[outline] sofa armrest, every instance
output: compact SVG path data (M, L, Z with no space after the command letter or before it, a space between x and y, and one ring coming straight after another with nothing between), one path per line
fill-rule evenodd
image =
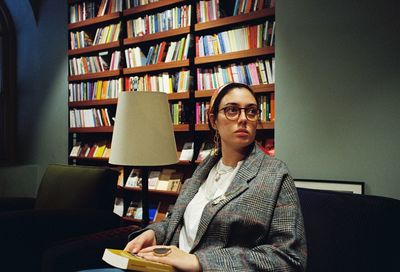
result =
M29 210L33 209L35 202L35 198L23 197L8 197L4 198L0 198L0 212L5 212L21 210Z
M102 256L105 248L124 248L128 240L128 236L130 233L139 229L137 226L127 226L93 234L83 236L68 240L46 250L43 256L42 267L42 271L59 271L57 272L75 271L85 269L107 267L108 265L102 261Z
M118 227L120 224L120 217L111 212L88 210L31 210L27 211L5 212L0 215L0 239L1 243L0 252L2 267L7 271L12 271L18 263L20 271L39 271L41 266L41 258L45 249L56 244L61 241L86 234L92 233ZM22 252L23 249L24 254L24 262L20 261L21 256L15 252Z

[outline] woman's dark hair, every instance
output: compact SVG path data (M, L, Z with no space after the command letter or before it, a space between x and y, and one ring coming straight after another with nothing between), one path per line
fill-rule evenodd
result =
M228 83L218 88L215 94L214 92L212 99L211 97L210 104L209 115L212 114L214 115L214 120L217 117L220 103L223 97L233 89L238 88L244 88L248 90L253 96L257 102L257 107L259 107L257 98L256 97L253 91L248 85L241 83L231 82L233 83ZM211 123L209 120L208 124L211 131L215 133L215 131L213 127L212 128Z

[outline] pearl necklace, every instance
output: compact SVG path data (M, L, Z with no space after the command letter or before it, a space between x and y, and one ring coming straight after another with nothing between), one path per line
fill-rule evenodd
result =
M234 167L225 166L225 169L221 169L221 165L223 165L222 160L222 158L218 163L216 168L215 181L216 182L218 182L220 180L221 176L233 171L236 168Z

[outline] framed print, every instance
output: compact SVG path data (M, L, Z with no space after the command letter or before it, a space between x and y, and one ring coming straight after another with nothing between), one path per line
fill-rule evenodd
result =
M322 190L338 191L356 194L364 194L364 182L352 181L337 181L325 180L303 179L299 179L295 178L294 180L296 188L302 188Z

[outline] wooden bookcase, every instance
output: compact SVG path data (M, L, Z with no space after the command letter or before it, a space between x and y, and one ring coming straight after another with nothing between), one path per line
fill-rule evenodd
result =
M179 103L185 104L185 117L184 123L174 125L177 147L178 151L182 149L185 142L195 142L195 151L193 160L189 162L183 162L167 168L174 168L183 173L186 178L190 177L198 163L196 159L202 142L211 141L210 132L207 124L196 123L196 104L209 101L215 89L198 89L197 69L210 68L220 65L227 66L233 63L249 63L262 59L271 59L275 57L275 49L273 44L266 46L227 53L201 57L196 55L197 47L196 42L200 36L211 35L236 28L255 25L267 20L272 24L275 19L275 8L264 8L244 14L234 16L227 11L225 16L215 20L198 23L197 19L199 11L196 4L200 1L188 0L161 0L157 2L127 9L125 0L123 0L123 6L121 11L111 13L81 21L68 24L69 48L67 53L69 59L96 56L105 52L109 55L116 51L121 51L121 62L118 69L91 73L68 75L69 91L72 84L82 86L96 83L97 81L120 80L121 91L127 91L127 79L134 76L155 75L166 72L171 74L184 69L190 71L192 83L188 92L178 92L168 93L170 104ZM84 127L73 127L70 120L69 139L69 154L76 143L89 145L100 142L110 143L113 129L112 125L118 98L112 97L91 100L85 99L68 100L68 110L73 111L79 111L83 115L89 110L94 111L106 109L110 115L110 124L106 126ZM124 50L134 47L147 48L163 41L172 42L188 35L192 36L191 45L186 59L128 68L125 61ZM128 37L127 22L132 19L154 14L183 5L191 5L191 24L180 28L136 37ZM93 35L96 29L120 22L120 33L117 40L106 43L71 49L71 32L87 31ZM107 158L86 157L74 155L69 157L69 164L76 164L109 166ZM274 138L274 120L259 122L257 140L261 141L268 138ZM140 190L119 186L118 195L126 197L124 215L131 199L140 198ZM264 83L251 86L257 96L272 96L275 92L275 84ZM174 192L149 190L150 198L159 199L168 203L173 203L178 194ZM68 0L69 8L69 16L71 20L71 7L90 2L97 3L97 8L102 0ZM232 5L233 0L219 0L221 7ZM156 220L161 220L166 211L164 206ZM136 221L129 218L124 218L129 222Z

